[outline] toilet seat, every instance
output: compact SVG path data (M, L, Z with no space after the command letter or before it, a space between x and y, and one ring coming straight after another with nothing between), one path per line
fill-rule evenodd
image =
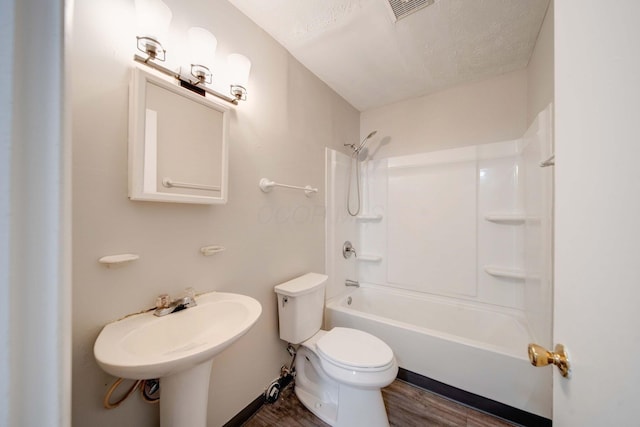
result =
M326 361L341 368L351 370L363 372L373 372L386 370L393 365L395 360L391 348L384 342L378 338L366 332L349 328L336 327L322 336L316 343L316 347L319 354Z

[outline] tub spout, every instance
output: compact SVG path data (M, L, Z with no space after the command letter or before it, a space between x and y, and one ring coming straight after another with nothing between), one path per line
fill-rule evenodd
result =
M345 282L345 286L352 287L360 287L360 285L358 281L354 281L354 280L347 279Z

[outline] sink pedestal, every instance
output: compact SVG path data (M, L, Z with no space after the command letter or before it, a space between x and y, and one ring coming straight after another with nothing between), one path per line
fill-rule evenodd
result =
M160 427L206 427L209 385L213 358L205 362L197 365L189 369L175 374L160 378Z

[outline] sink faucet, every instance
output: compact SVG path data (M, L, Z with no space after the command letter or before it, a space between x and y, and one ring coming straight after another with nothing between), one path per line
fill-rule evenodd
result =
M195 307L197 304L195 300L195 292L192 288L188 288L185 292L185 296L176 299L171 302L169 295L167 294L160 295L156 300L156 310L154 311L154 315L160 317L192 307Z

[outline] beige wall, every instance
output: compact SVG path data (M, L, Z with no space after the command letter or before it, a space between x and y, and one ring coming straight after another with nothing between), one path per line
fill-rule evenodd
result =
M553 102L554 96L554 14L553 0L551 1L541 28L538 37L536 44L527 68L527 125L531 124L539 112L543 110L549 103Z
M233 111L230 126L229 204L208 206L128 201L127 196L127 160L128 84L135 42L133 0L75 1L74 32L71 44L73 135L73 426L157 426L157 406L143 403L137 394L115 410L102 409L102 397L114 378L102 372L94 360L92 346L103 324L151 306L159 293L176 294L191 285L199 292L218 290L247 294L261 301L263 313L255 328L214 361L209 408L209 426L221 426L260 394L288 359L284 343L278 339L274 285L308 271L324 272L324 145L342 149L342 143L358 140L360 114L290 56L282 47L225 1L165 0L174 12L173 32L182 35L189 26L207 26L218 38L218 51L239 51L252 60L248 100ZM320 193L308 199L302 193L279 188L266 195L256 186L261 177L298 185L319 186ZM97 263L98 257L127 252L138 253L141 260L120 268L108 269ZM212 257L200 256L199 247L210 244L226 245L227 251Z
M520 138L527 129L526 115L527 107L527 70L520 70L478 82L462 85L425 96L411 99L386 106L366 111L361 114L361 136L365 136L371 131L377 129L378 133L370 146L374 157L379 158L445 149L462 146L502 141Z

